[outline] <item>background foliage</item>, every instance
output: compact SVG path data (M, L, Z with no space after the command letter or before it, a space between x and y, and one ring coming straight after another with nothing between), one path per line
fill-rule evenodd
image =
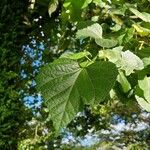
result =
M17 149L17 145L20 132L23 127L24 129L24 124L30 117L30 112L24 105L21 99L21 95L19 93L20 90L24 88L20 76L21 69L20 62L23 53L21 48L27 38L26 34L27 30L26 26L23 23L28 12L28 8L29 2L27 1L22 2L17 0L15 1L11 1L3 0L5 1L1 1L0 8L0 34L1 32L0 39L0 149Z

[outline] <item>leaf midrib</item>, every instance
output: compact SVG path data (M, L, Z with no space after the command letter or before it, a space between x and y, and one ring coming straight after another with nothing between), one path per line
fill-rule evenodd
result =
M69 102L70 94L72 92L72 90L75 85L75 83L77 81L77 79L79 76L81 72L83 70L80 68L80 71L78 71L78 74L73 83L71 88L70 88L70 92L68 93L68 97L66 101L66 103L63 110L66 110L66 107L68 103ZM63 111L62 116L61 118L64 118L64 115L65 115L66 111ZM63 119L61 119L60 123L59 123L59 129L62 123ZM73 104L70 102L70 103ZM80 93L78 92L78 93ZM77 90L78 91L78 90ZM79 94L80 95L80 94Z

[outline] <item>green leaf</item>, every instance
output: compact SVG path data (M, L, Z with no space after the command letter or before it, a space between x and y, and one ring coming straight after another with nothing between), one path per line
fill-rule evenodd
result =
M58 0L51 0L51 2L49 4L48 11L50 17L52 13L56 11L58 4L59 3Z
M137 24L133 24L132 26L136 29L137 33L142 37L149 36L150 34L150 29L146 28L143 27Z
M138 83L140 89L143 90L144 97L150 104L150 77L144 76L146 77L142 80L139 80Z
M87 7L92 1L93 0L85 0L84 5L83 3L82 9Z
M150 47L147 47L142 49L138 51L137 52L138 56L143 58L146 57L150 57Z
M84 104L96 104L104 100L113 86L116 80L118 74L115 65L109 62L96 62L90 65L85 68L81 68L79 64L75 61L68 59L61 59L49 64L42 69L36 79L37 83L37 88L42 94L49 109L50 116L53 121L55 129L59 131L61 127L65 127L75 116L78 112L82 110Z
M117 79L118 81L121 85L124 93L127 93L131 88L131 86L127 79L122 71L120 71L118 76Z
M116 24L112 27L110 27L111 30L115 32L119 31L121 29L121 25Z
M117 8L112 8L110 9L110 13L117 15L120 15L125 16L125 14L127 7L126 6L122 6Z
M97 23L96 23L92 25L87 27L87 28L82 29L77 31L77 35L76 33L77 38L85 38L89 37L97 39L95 38L102 38L102 27Z
M138 72L138 77L140 80L144 78L144 77L150 73L150 65L146 66L143 70L139 71Z
M126 75L131 75L129 74L133 73L134 70L142 70L144 67L144 65L141 59L130 51L128 50L126 51L121 53L122 55L121 69L125 70Z
M117 24L121 26L123 25L123 20L116 15L112 13L110 13L111 16L113 21Z
M117 45L118 41L113 39L103 39L102 36L102 27L97 23L94 24L89 26L83 29L77 31L77 35L76 33L77 38L85 38L89 37L94 38L96 43L102 47L104 47L108 48L113 47Z
M149 103L144 99L136 95L135 96L135 97L139 105L145 110L149 112L150 112L150 103Z
M92 0L76 0L78 1L72 0L65 0L63 4L63 5L65 9L65 11L63 13L64 16L68 16L68 18L70 21L77 22L82 20L82 12L84 8L85 8L90 4Z
M111 62L115 64L116 64L117 67L120 67L121 58L121 54L123 47L121 46L119 46L112 49L102 50L99 51L99 55L98 55L100 59L105 59L106 58Z
M130 8L130 11L133 13L139 18L146 22L150 22L150 14L145 12L140 12L136 9L132 8Z
M69 53L65 54L65 53L60 57L62 58L68 58L73 60L77 60L88 56L91 55L90 52L86 51L82 52L76 53L75 54L73 53Z
M78 22L76 28L77 26L78 31L79 30L89 27L87 26L93 26L91 25L95 24L95 22L90 20L86 20L88 21L82 21Z
M137 56L130 51L128 50L124 52L122 52L122 48L124 47L120 46L118 47L116 47L111 50L110 49L104 50L99 51L99 56L100 60L101 58L103 59L107 58L109 61L114 63L119 68L123 70L125 70L125 72L127 76L134 72L134 70L140 70L144 69L144 65L142 60Z
M144 64L144 68L145 67L149 65L150 65L150 57L145 57L147 58L143 58L142 60Z
M98 38L96 39L95 40L95 41L98 45L102 47L109 48L113 47L117 45L118 41L113 39L108 39Z
M130 41L133 37L135 30L133 27L128 29L127 28L124 32L124 34L122 34L122 35L118 37L119 44L122 45L122 43L125 44L129 42L130 42Z

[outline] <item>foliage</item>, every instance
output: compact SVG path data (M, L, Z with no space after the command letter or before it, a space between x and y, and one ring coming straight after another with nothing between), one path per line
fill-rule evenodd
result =
M84 0L76 3L74 0L67 0L62 3L61 16L62 22L69 23L76 29L76 36L81 43L82 50L90 51L91 53L91 58L78 60L79 65L77 68L75 63L69 62L69 58L62 61L59 59L41 70L37 79L38 89L42 94L48 106L51 119L53 120L56 130L68 124L78 112L82 110L78 106L82 107L86 104L93 106L93 99L99 103L105 100L106 96L101 98L102 94L108 95L111 88L113 90L113 86L110 88L106 85L113 84L115 79L117 84L122 87L122 92L129 98L131 97L139 103L145 110L149 111L149 96L144 97L147 93L148 88L144 89L140 86L140 74L146 67L144 69L144 63L140 57L137 56L138 52L144 48L149 46L149 44L145 38L149 36L148 32L149 18L150 14L138 11L139 4L133 3L130 4L124 0L122 3L114 1L110 2L104 1L90 1ZM117 78L111 79L110 77L117 76L113 71L113 67L106 67L102 62L108 63L111 62L115 64L120 73ZM90 78L88 79L85 73L81 77L82 71L79 75L79 66L84 67L85 69L91 67L91 72L89 69ZM95 56L91 50L85 46L90 44L92 43L97 45L99 52ZM142 76L146 79L149 71ZM95 91L92 90L90 83L93 84ZM121 91L115 85L115 91ZM135 81L134 83L128 80L128 78ZM101 70L101 66L105 67L100 72L99 69ZM146 80L142 85L148 84ZM137 18L132 17L133 13ZM133 75L137 77L136 81L133 76ZM93 14L88 13L92 10ZM145 60L149 55L143 58ZM99 93L99 95L94 96L95 94ZM143 6L147 2L143 2ZM102 78L104 82L100 82ZM110 84L106 84L108 80ZM140 90L136 90L138 86ZM141 90L144 94L140 94ZM92 19L97 16L97 19ZM147 9L142 11L149 11ZM83 43L86 45L82 47ZM107 70L109 74L105 73ZM118 93L114 92L116 96ZM76 88L73 87L74 83ZM141 96L140 99L137 95ZM115 29L116 26L119 29ZM79 55L78 53L74 55ZM96 67L93 65L96 64ZM113 49L106 49L111 48Z
M22 54L21 48L23 43L24 43L26 38L25 34L27 28L26 27L23 23L25 15L27 14L28 8L28 1L21 2L17 0L13 1L3 0L5 1L1 1L0 8L0 34L1 32L0 41L0 149L6 150L10 150L17 149L17 145L19 137L19 133L24 126L25 121L29 120L30 118L30 112L24 105L20 98L21 98L20 94L19 92L22 87L22 84L21 79L19 75L21 70L20 61ZM16 10L18 11L13 11Z
M28 8L28 1L13 1L3 0L0 5L1 14L0 23L0 29L1 33L0 42L0 101L0 126L0 149L17 149L18 142L18 149L84 149L80 142L89 134L91 136L96 134L101 140L99 143L88 149L99 149L101 146L103 149L116 148L141 149L141 148L149 149L150 144L149 137L150 133L149 129L149 118L142 115L145 111L150 111L149 92L150 54L150 42L149 38L150 32L150 22L149 24L150 8L149 1L145 0L139 1L117 0L82 0L78 1L72 0L37 0L33 1L32 7ZM34 80L37 73L37 83L38 91L43 97L43 104L39 107L35 109L31 119L27 109L22 103L24 96L28 97L32 94L35 98L37 94L35 87ZM117 134L114 133L113 126L122 123L125 127L130 126L129 130L122 130ZM68 132L73 134L75 141L69 141L69 144L62 144L63 139L69 139ZM30 46L34 51L34 55L30 49L26 50L21 50L23 43L26 47ZM136 130L141 123L144 123L144 129ZM27 34L30 41L29 45L25 45ZM44 66L38 74L38 70L41 65ZM44 50L37 47L42 45ZM103 133L105 132L109 131L109 135ZM65 129L69 131L61 132ZM147 117L149 113L145 113Z

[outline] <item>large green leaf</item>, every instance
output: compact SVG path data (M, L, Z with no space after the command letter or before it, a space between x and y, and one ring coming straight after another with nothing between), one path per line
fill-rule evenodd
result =
M51 119L52 119L56 130L59 131L61 127L66 126L75 116L77 112L81 111L84 104L93 104L98 103L104 100L113 86L116 80L117 76L117 70L114 64L109 62L101 62L101 61L93 63L85 68L81 68L78 62L68 59L60 59L46 66L42 69L37 77L37 88L42 94L49 109Z

